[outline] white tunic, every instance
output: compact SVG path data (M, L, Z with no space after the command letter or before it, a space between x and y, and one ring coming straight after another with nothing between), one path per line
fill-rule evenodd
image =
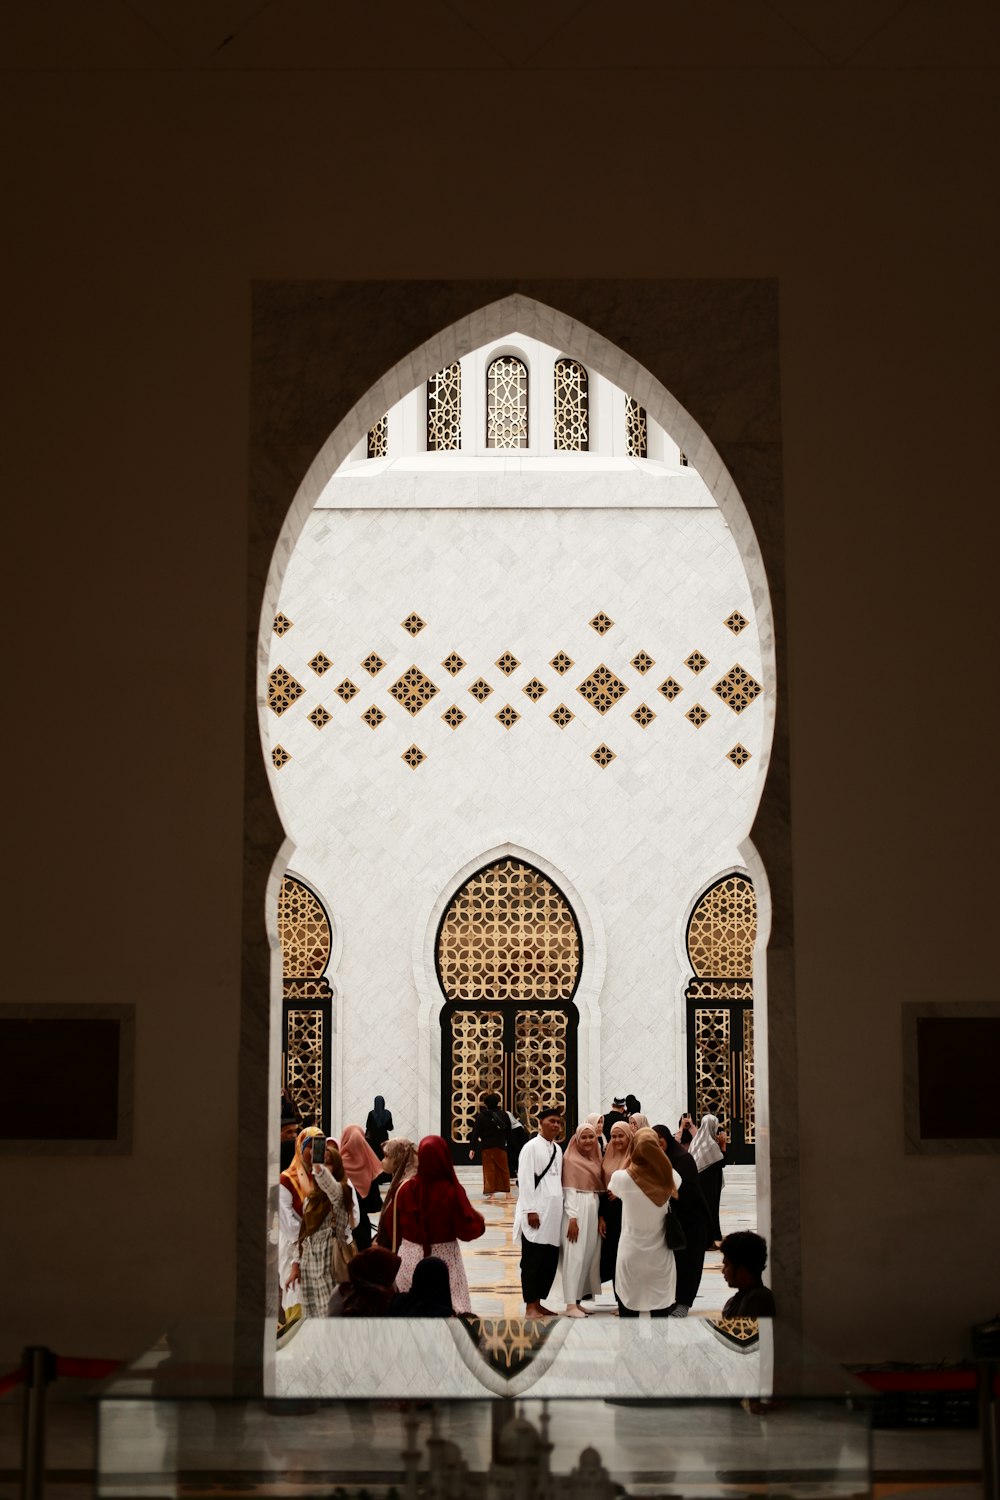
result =
M634 1312L651 1311L669 1306L675 1301L676 1267L674 1254L666 1247L664 1221L668 1211L669 1200L661 1208L654 1204L623 1168L611 1174L609 1189L622 1201L622 1227L615 1274L615 1292L626 1308Z
M557 1246L560 1244L563 1214L562 1165L562 1153L558 1144L545 1141L540 1135L536 1135L521 1150L518 1161L518 1198L514 1216L513 1237L515 1242L522 1237L532 1242ZM531 1227L527 1222L528 1213L538 1213L540 1223L538 1228ZM546 1174L536 1188L535 1175ZM555 1158L546 1172L554 1148Z
M601 1292L600 1269L600 1239L598 1229L599 1195L595 1192L566 1187L563 1191L564 1199L564 1218L560 1267L564 1297L567 1303L576 1303L586 1293L597 1295ZM571 1217L577 1220L579 1231L576 1242L569 1241L566 1231Z

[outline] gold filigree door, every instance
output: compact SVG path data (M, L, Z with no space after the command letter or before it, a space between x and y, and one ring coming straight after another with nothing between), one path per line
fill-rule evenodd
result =
M539 1108L553 1104L565 1114L567 1134L575 1127L574 1079L575 1067L575 1013L567 1009L517 1009L509 1007L481 1011L448 1006L444 1018L443 1057L443 1133L450 1142L457 1161L466 1160L473 1120L485 1093L498 1093L505 1109L513 1111L531 1134L536 1130Z

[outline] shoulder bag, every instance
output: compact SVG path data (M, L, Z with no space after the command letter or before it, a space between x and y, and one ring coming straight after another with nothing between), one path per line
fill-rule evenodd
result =
M667 1248L672 1251L677 1251L685 1249L687 1244L685 1232L678 1217L670 1207L664 1221L664 1235Z

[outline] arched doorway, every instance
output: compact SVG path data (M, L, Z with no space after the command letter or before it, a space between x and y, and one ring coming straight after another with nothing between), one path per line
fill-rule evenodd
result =
M692 910L687 927L687 953L694 974L686 989L688 1038L689 1104L697 1122L705 1114L714 1114L728 1133L727 1162L736 1165L756 1162L753 984L753 956L757 924L756 893L748 876L733 873L718 880L703 893Z
M576 1125L576 1044L577 1014L573 999L581 973L582 945L579 923L566 897L544 873L520 859L504 858L485 866L466 880L447 905L436 935L436 967L445 1003L442 1012L442 1132L457 1160L464 1160L473 1119L483 1093L496 1092L530 1132L536 1128L538 1108L554 1104L563 1110L568 1134Z
M330 1129L329 1087L332 1041L332 990L325 976L332 950L331 924L321 901L301 880L286 874L282 880L278 902L278 930L282 953L283 1020L281 1070L281 1085L297 1108L303 1125L316 1124L326 1131Z

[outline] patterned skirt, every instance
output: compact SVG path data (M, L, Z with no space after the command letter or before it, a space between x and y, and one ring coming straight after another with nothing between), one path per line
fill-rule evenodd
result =
M305 1239L301 1247L299 1260L300 1280L300 1297L303 1317L327 1317L330 1300L335 1290L331 1266L333 1231L332 1218L328 1218L315 1233Z
M466 1274L458 1242L454 1241L432 1244L430 1253L444 1261L448 1268L452 1306L454 1313L472 1313L471 1298ZM411 1288L413 1273L416 1266L424 1257L422 1245L403 1239L397 1249L402 1261L396 1281L397 1290L407 1293Z

